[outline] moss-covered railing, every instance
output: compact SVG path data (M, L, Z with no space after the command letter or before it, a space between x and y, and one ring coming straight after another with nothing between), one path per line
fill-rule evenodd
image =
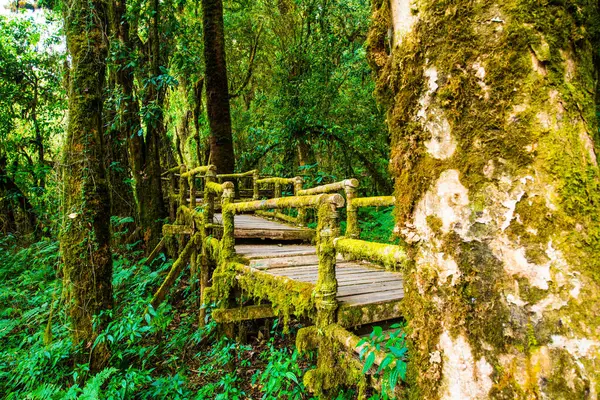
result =
M346 198L347 224L346 231L346 235L353 237L358 237L359 232L358 231L357 212L352 203L356 196L358 191L359 183L357 179L352 178L337 182L297 191L297 195L301 196L328 193L335 193L343 190ZM304 223L305 219L306 219L304 210L299 210L298 219L299 223Z
M273 186L273 198L282 198L282 188L288 185L293 185L293 195L298 197L298 192L302 189L303 183L303 179L299 176L291 178L271 177L261 178L256 181L257 190L257 194L254 198L254 200L259 200L258 191L260 187L269 186ZM289 223L299 225L305 225L302 212L303 208L298 208L298 218L281 212L282 209L256 210L256 214L282 220Z
M170 168L163 173L163 176L166 176L169 182L168 201L169 199L169 213L171 220L175 219L177 212L179 206L188 204L192 207L196 207L197 203L197 199L198 183L203 181L198 178L202 178L205 183L215 181L216 173L216 167L213 165L201 166L193 168L189 168L184 164L179 166ZM204 201L207 200L205 191Z
M255 199L259 198L259 187L257 183L259 176L259 171L255 169L244 172L225 174L217 174L217 180L219 184L228 181L234 183L235 193L235 198L241 199L246 198L251 198ZM250 188L242 184L251 182Z
M282 315L286 324L291 314L308 316L315 322L314 326L301 329L297 337L297 347L301 350L318 347L317 368L305 373L304 382L319 397L342 385L355 385L363 395L366 385L377 386L377 382L369 381L362 370L362 365L354 356L357 350L357 337L344 328L365 322L361 315L343 312L345 306L340 307L337 300L336 256L341 253L346 259L371 261L389 270L399 271L408 259L402 246L358 240L358 208L394 205L392 196L357 198L358 180L352 179L302 190L302 180L298 178L259 178L256 170L238 174L217 175L213 165L190 169L182 166L167 170L172 182L178 182L179 193L174 197L177 205L173 224L163 226L163 235L167 237L176 235L180 237L180 253L152 300L152 306L158 306L189 260L192 282L198 282L202 303L216 302L220 307L212 312L217 321L253 319ZM272 210L276 213L287 208L318 210L316 247L318 259L318 277L315 285L269 274L250 267L235 253L235 214ZM234 202L235 192L234 183L222 180L251 177L253 181L253 197L258 198L260 185L272 184L278 197L264 200ZM243 289L245 294L260 303L241 308L232 306L231 289L236 285ZM340 237L338 209L347 205L348 223L345 237ZM202 176L204 184L204 201L201 208L196 205L196 180ZM223 225L217 224L213 221L216 198L220 197ZM281 187L293 183L295 196L281 197ZM375 304L373 310L368 310L369 320L373 320L373 313L385 313L390 311ZM200 307L200 326L205 322L205 308ZM380 364L385 356L377 351L375 364ZM345 192L347 201L339 194L330 194L341 190ZM270 305L261 305L259 300L268 300ZM361 314L366 311L362 308L355 310Z
M162 284L153 297L151 303L154 308L163 301L166 295L178 276L189 261L192 286L192 290L196 290L197 286L196 282L199 282L200 298L204 298L207 289L220 252L221 244L215 237L216 233L221 230L222 226L214 222L215 201L222 197L224 193L233 193L234 186L232 182L217 183L216 168L212 165L198 167L190 169L183 165L167 170L165 174L169 176L171 181L170 190L172 224L164 224L163 229L163 239L159 245L162 246L165 239L176 236L180 244L180 250L176 259ZM203 178L203 203L201 208L197 208L197 186L198 178ZM204 323L204 308L200 310L200 323ZM190 237L186 244L185 237ZM174 191L178 187L178 194Z
M364 375L362 363L356 359L356 354L361 350L358 346L359 338L344 328L398 316L397 303L374 304L357 308L344 305L336 308L333 315L327 314L328 318L317 318L315 326L303 328L298 332L296 343L298 349L302 352L307 349L318 348L317 368L307 372L304 377L304 384L319 397L327 397L331 390L335 390L341 386L356 386L359 390L359 398L365 398L365 388L370 385L384 392L391 398L396 396L383 386L381 379L375 379L373 375ZM358 207L373 207L394 205L394 198L390 196L359 198L355 197L358 184L349 180L299 192L308 195L316 193L346 189L348 223L345 237L337 237L333 239L330 253L333 258L332 262L335 266L335 258L339 252L345 259L370 261L392 271L402 270L408 260L407 254L402 246L372 242L357 239L359 234L358 225ZM376 349L374 354L376 358L374 364L380 365L385 357L384 353Z

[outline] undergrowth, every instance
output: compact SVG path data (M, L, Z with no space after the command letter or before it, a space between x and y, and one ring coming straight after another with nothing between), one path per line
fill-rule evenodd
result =
M200 330L197 325L198 297L190 291L185 272L175 286L168 301L155 310L147 307L152 294L173 262L162 257L148 265L135 245L124 247L114 254L114 284L115 309L111 311L112 321L97 339L109 343L112 357L107 368L96 374L89 373L89 365L74 363L80 350L71 341L67 305L62 293L59 245L57 241L45 240L23 249L9 236L0 241L0 398L9 399L222 399L312 399L302 382L303 373L314 364L314 355L308 358L299 356L293 343L293 335L283 335L277 323L260 338L254 338L251 344L241 344L218 334L213 321ZM353 393L341 394L338 399L353 398Z

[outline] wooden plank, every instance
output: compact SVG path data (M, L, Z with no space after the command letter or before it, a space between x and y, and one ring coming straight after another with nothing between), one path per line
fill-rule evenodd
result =
M267 270L267 272L274 275L287 276L293 279L300 279L308 277L317 276L318 274L318 265L313 265L315 266L310 266L294 268L285 268L281 269ZM336 271L336 276L338 279L351 275L356 275L371 274L374 272L363 269L359 267L349 267L347 268L338 268Z
M246 239L253 238L262 239L285 240L306 240L304 241L312 240L315 234L310 230L294 230L286 229L280 230L259 228L251 229L245 228L235 228L234 232L235 238Z
M348 304L355 306L381 303L398 300L404 297L404 289L396 289L394 290L384 291L377 294L373 293L366 294L362 294L351 296L346 296L339 299L341 303Z
M315 232L310 229L297 227L288 225L283 223L265 219L260 217L255 216L246 214L240 214L234 216L234 224L236 228L245 229L256 229L260 228L278 230L307 231ZM220 213L216 213L214 217L215 222L222 223L222 216Z
M383 291L399 289L403 289L403 281L392 281L388 282L378 283L362 285L342 286L338 287L337 296L339 298L355 295L373 293L379 293Z
M354 284L358 285L397 281L401 279L396 277L380 276L364 276L367 274L360 274L356 275L342 276L338 278L338 287L343 286L348 286ZM312 283L316 283L317 279L316 275L312 277L302 278L301 279L297 278L293 279L295 280Z
M264 259L284 257L288 255L293 256L312 255L316 254L316 247L309 245L288 245L282 246L275 244L257 245L245 244L235 245L236 253L251 260L256 259Z
M308 265L310 266L318 264L318 257L312 253L311 255L291 256L286 257L266 258L251 261L250 266L257 269L266 270L286 268L292 268L294 269L299 266L303 266Z

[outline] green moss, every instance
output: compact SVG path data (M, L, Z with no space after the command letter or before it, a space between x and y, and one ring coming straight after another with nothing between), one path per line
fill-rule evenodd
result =
M373 27L369 37L370 60L377 74L378 93L383 103L389 105L388 120L392 138L391 170L396 179L396 216L399 227L411 222L415 206L444 169L459 170L461 183L467 188L473 214L469 234L481 240L463 244L461 238L443 237L435 220L428 218L427 222L438 240L445 242L440 250L456 259L462 275L458 285L437 285L437 270L424 265L407 270L405 308L413 351L409 374L412 381L412 398L436 398L441 374L439 367L429 361L429 354L435 350L443 322L457 331L467 332L474 352L495 364L493 396L519 396L524 392L515 379L516 370L499 371L495 358L500 352L524 351L531 346L532 332L539 346L547 344L552 334L568 328L576 336L588 337L597 309L570 301L566 308L545 313L540 324L530 324L528 314L517 307L506 308L502 293L514 287L514 279L508 276L486 244L488 240L502 233L486 224L473 222L490 206L487 188L500 186L499 177L519 178L530 174L539 188L547 188L550 196L528 193L517 203L514 220L504 232L515 246L524 247L528 263L542 265L550 262L546 253L550 240L572 270L581 271L581 281L589 285L589 302L599 302L600 263L596 256L600 250L600 178L597 167L590 163L585 135L589 135L598 143L595 100L595 69L591 59L595 53L592 47L598 31L598 17L595 3L581 1L540 3L526 0L511 0L504 2L454 2L427 0L418 2L418 18L412 32L392 54L392 58L379 62L387 54L385 34L390 22L387 2L374 2ZM424 145L432 137L418 116L429 81L423 70L434 66L438 73L437 91L429 96L427 107L447 119L458 148L451 157L440 161L428 154ZM549 295L567 291L552 285L548 291L532 288L522 279L517 279L520 298L532 304ZM579 385L568 396L563 379L555 385L531 383L545 387L544 391L554 398L580 398ZM483 82L476 76L477 64L486 70ZM433 295L442 300L440 310L432 300Z
M383 266L387 269L394 271L401 270L407 259L405 249L397 245L390 245L354 239L340 238L335 241L335 246L338 252L344 255L345 258L351 260L366 260L374 262Z
M428 215L426 219L426 221L430 229L435 233L439 235L441 232L441 228L443 224L442 220L438 217L433 215Z

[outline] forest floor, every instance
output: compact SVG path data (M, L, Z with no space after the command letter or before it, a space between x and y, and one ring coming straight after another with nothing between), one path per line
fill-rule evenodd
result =
M112 321L97 340L110 343L112 356L107 368L96 374L90 374L88 364L75 362L80 351L71 341L65 294L62 288L62 276L58 241L45 240L24 246L11 236L0 240L0 385L0 398L11 399L131 399L153 399L158 398L181 399L312 399L301 381L304 373L314 366L315 354L300 355L294 347L295 332L302 326L298 321L292 322L288 334L283 334L283 325L276 319L245 327L247 333L245 341L237 341L220 334L212 320L205 328L198 329L198 297L191 289L184 272L165 302L155 310L147 308L151 295L161 282L172 261L163 257L147 264L138 245L128 245L115 252L113 282L115 306L111 313ZM352 399L354 393L341 393L338 399Z
M302 325L297 321L291 323L289 333L283 335L283 327L277 319L243 327L247 333L244 341L231 340L219 333L214 322L209 322L206 327L198 328L199 297L188 282L189 270L184 271L167 298L157 309L147 308L151 297L174 261L162 255L148 264L144 258L140 242L113 246L113 286L115 305L110 314L111 322L96 340L109 343L112 355L108 367L96 374L89 373L89 364L76 362L81 351L71 341L69 316L67 312L68 294L63 289L59 242L50 238L35 242L9 235L0 239L0 398L11 399L105 399L212 399L225 400L248 399L312 399L301 380L306 370L314 367L315 354L300 355L295 348L295 334ZM393 220L390 208L364 214L361 226L367 240L389 241ZM339 395L338 399L351 399L356 396L350 391ZM115 236L117 242L128 235L124 232ZM120 222L112 221L117 228Z

